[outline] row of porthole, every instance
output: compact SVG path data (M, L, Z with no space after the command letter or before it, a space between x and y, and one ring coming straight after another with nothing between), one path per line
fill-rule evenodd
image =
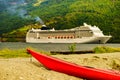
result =
M72 36L56 36L53 38L58 39L72 39L76 37ZM51 39L52 37L53 36L48 36L48 39Z

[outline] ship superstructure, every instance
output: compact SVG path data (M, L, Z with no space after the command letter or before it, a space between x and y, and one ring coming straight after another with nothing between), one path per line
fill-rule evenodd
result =
M27 32L26 37L26 42L33 43L105 43L111 38L110 34L109 36L103 34L103 33L98 27L89 25L88 26L85 22L83 26L82 26L70 29L60 30L56 30L53 28L54 29L49 29L45 26L44 26L40 29L32 29Z

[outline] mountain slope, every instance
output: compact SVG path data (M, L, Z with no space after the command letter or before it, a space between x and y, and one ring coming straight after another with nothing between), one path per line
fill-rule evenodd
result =
M111 42L119 42L120 36L119 37L120 31L119 25L120 23L120 1L118 0L23 0L23 4L15 9L19 11L16 12L16 18L12 15L11 17L7 19L8 15L6 15L3 17L3 12L6 13L3 9L2 12L2 14L0 14L0 19L2 16L4 21L0 21L0 30L2 34L4 29L6 31L3 32L8 32L13 30L27 25L32 25L37 23L34 20L35 17L40 17L48 27L53 27L56 29L61 29L70 28L82 25L85 22L89 24L98 26L103 30L105 34L110 34L114 37L111 40ZM9 20L13 20L13 22L12 23L8 22L7 23L8 25L6 25L5 26L6 19ZM20 15L18 15L21 11L18 10L22 10L22 14ZM9 29L7 30L2 27L8 27ZM22 24L18 24L19 21ZM18 1L16 0L11 0L14 1ZM4 7L3 5L0 6ZM15 22L14 21L16 19L17 19ZM10 25L8 24L12 24L13 25ZM37 24L39 24L38 22Z

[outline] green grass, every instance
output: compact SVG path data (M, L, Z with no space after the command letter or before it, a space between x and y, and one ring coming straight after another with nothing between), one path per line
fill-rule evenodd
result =
M10 49L7 48L0 50L0 58L11 58L24 57L31 57L31 55L29 54L27 54L27 49L26 51L27 48L23 49ZM94 52L97 53L107 53L116 52L120 52L120 48L117 48L105 46L99 46L95 48L94 47ZM34 50L43 54L49 55L53 54L52 53L41 50L39 50L29 47L29 49L30 49Z
M26 51L27 47L26 49L10 49L6 48L1 50L0 51L0 58L11 58L24 57L31 57L31 55L27 53L27 49ZM31 48L30 49L34 50L43 54L50 55L51 53L40 50L35 49Z
M0 50L0 57L3 58L10 58L23 57L28 57L32 56L26 53L28 52L24 49L20 49L14 50L6 48L7 49L4 49Z
M120 52L120 48L111 47L105 46L99 46L95 48L94 47L94 52L97 53L107 53L116 52Z
M69 46L68 45L68 49L71 51L69 52L74 52L76 49L76 44L74 43Z

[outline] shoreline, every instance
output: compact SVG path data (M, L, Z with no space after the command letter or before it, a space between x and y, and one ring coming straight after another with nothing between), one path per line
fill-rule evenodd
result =
M32 43L18 42L2 42L1 44L0 42L1 47L0 45L0 50L6 48L15 50L18 49L24 49L30 47L40 50L46 51L50 52L48 51L70 51L68 47L72 45L73 44L57 44L53 43L55 44L51 43L45 43L47 44L43 43L40 44L39 42L38 44ZM76 44L76 48L75 51L87 51L92 50L96 47L99 46L103 46L116 47L114 48L120 47L120 44L116 44L109 43L105 44Z
M32 61L31 63L31 58L10 58L8 59L0 58L0 70L1 68L0 75L0 80L58 80L56 79L63 80L84 80L76 77L61 73L53 71L54 70L50 70L46 68L35 59L32 56ZM96 54L77 54L61 55L51 55L54 57L70 62L83 66L88 66L100 69L111 70L115 70L120 71L120 52L115 52L117 53L112 53Z

